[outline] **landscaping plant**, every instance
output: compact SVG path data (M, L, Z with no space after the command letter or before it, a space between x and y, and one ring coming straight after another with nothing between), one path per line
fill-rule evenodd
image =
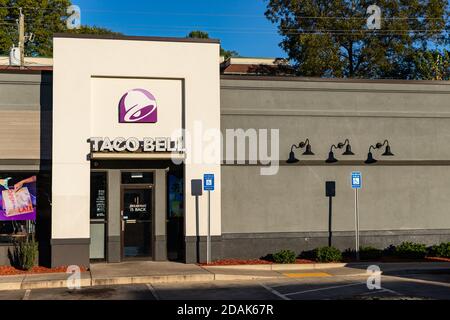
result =
M397 246L395 248L395 254L397 257L411 259L422 259L426 256L427 252L427 249L425 244L416 243L410 242L404 242Z
M282 250L272 255L274 262L282 264L295 263L296 259L296 253L291 250Z
M435 257L437 257L450 258L450 242L445 243L445 242L442 243L438 245L435 245L429 248L428 252L428 256Z
M14 266L23 270L29 270L34 267L38 256L38 243L32 238L28 238L25 240L19 242L15 244L13 261Z
M361 247L359 252L361 261L362 260L375 260L380 259L383 255L383 250L378 249L373 247L368 246L366 247Z
M319 262L337 262L342 261L342 255L341 251L336 248L332 247L321 247L314 250L314 252L315 260Z

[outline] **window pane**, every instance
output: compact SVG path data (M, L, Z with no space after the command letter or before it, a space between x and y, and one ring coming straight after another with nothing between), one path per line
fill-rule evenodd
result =
M107 214L107 176L106 172L91 172L91 200L90 202L91 206L90 213L91 219L105 219Z
M104 259L105 257L105 226L107 226L103 223L96 223L98 224L91 223L90 228L91 241L90 244L90 259Z
M121 183L124 184L152 184L153 182L153 173L151 172L123 172L121 176Z

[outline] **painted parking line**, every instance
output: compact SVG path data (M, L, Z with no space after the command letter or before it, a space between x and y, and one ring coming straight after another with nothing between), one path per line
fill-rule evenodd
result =
M29 300L29 297L31 293L31 290L29 289L28 288L25 292L22 300Z
M159 296L156 291L154 287L150 284L148 284L150 283L146 284L147 288L148 288L152 295L155 299L156 300L160 300Z
M279 297L284 300L291 300L290 298L276 290L262 283L259 283L261 286L273 294Z
M283 275L288 277L291 278L314 278L321 277L319 278L326 277L330 277L333 275L323 272L317 272L313 273L283 273Z

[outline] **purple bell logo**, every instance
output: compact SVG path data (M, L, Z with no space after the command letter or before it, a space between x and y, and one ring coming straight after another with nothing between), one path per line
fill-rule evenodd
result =
M144 89L137 88L129 91L122 96L119 103L119 123L157 123L157 105L155 97L148 91Z

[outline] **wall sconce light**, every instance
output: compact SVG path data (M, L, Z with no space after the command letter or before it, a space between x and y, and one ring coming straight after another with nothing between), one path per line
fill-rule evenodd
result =
M377 162L377 160L373 158L373 155L371 151L373 149L379 149L386 145L385 152L381 155L384 156L394 156L394 155L391 151L391 149L388 140L386 140L382 143L379 143L379 142L374 145L371 145L369 148L367 159L365 162L367 164L372 164Z
M295 144L291 146L291 151L290 151L288 160L285 162L290 163L296 163L300 161L295 157L294 149L305 148L305 150L303 153L303 155L314 155L314 154L311 149L311 145L310 144L309 139L304 140L306 141L301 142L297 145L295 145Z
M345 152L341 155L354 155L354 153L352 152L350 143L348 139L346 139L343 143L341 142L336 145L333 144L330 148L330 153L329 151L328 159L324 162L329 163L335 163L339 161L334 157L333 148L336 149L342 149L345 145L346 147Z

